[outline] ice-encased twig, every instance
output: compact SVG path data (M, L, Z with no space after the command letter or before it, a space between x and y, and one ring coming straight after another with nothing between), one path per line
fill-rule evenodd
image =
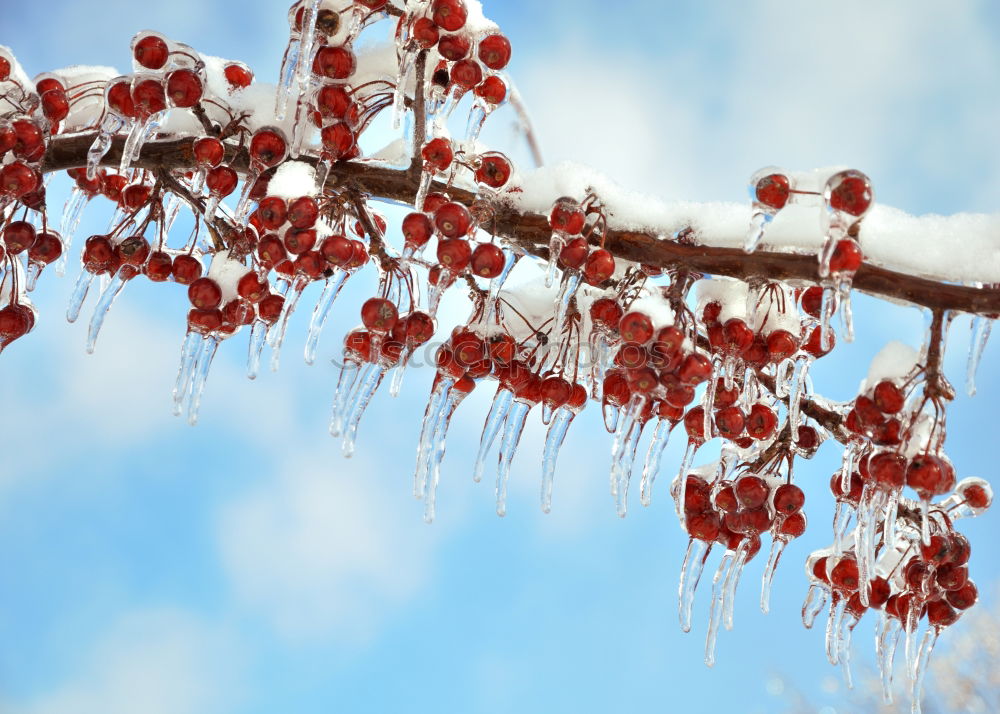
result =
M524 429L527 416L532 406L530 402L515 400L504 422L504 431L499 452L496 487L496 511L499 516L504 517L506 513L507 488L513 460Z
M513 400L513 392L504 386L500 384L495 395L485 422L473 471L473 481L478 483L481 479L485 466L486 458L502 427L506 418Z

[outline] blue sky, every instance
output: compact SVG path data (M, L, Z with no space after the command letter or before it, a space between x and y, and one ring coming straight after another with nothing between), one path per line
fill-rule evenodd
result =
M42 314L35 332L5 353L0 364L5 386L0 428L6 447L0 482L0 711L21 714L145 712L614 711L642 707L659 710L779 712L783 702L767 692L777 676L838 712L852 710L824 681L840 676L826 665L820 633L803 630L798 613L806 586L801 564L809 550L828 543L832 501L824 486L839 457L831 446L799 471L811 519L809 533L789 548L777 575L770 616L757 610L761 561L748 567L737 603L736 628L720 635L718 664L711 671L701 663L708 591L700 592L692 634L683 635L676 624L676 583L685 543L662 487L648 510L635 503L620 521L607 492L608 439L591 408L575 424L560 461L552 515L537 507L542 427L534 421L515 463L507 518L494 516L491 486L471 483L470 466L493 388L484 385L462 406L450 435L435 525L427 527L410 492L413 449L432 374L411 373L398 400L380 393L363 423L358 455L348 462L325 431L335 375L329 366L306 367L298 357L305 334L304 314L293 323L281 372L250 382L243 377L244 337L222 347L197 429L170 417L169 395L183 333L184 295L168 286L130 285L113 311L93 357L83 354L85 324L67 325L62 317L73 277L43 276L37 302ZM871 175L878 199L913 213L995 212L1000 186L1000 101L993 71L1000 59L996 11L983 2L858 3L710 2L679 9L653 0L487 1L484 10L506 30L516 48L511 70L532 112L548 161L571 159L595 165L629 186L677 199L743 200L747 176L768 163L798 168L847 163ZM115 0L92 4L55 0L5 9L2 43L11 45L30 74L76 63L127 66L129 38L147 26L211 54L246 60L265 81L275 76L287 30L283 9L262 1L143 3ZM837 363L816 366L815 381L826 395L849 399L881 344L892 338L920 344L920 313L857 298L857 343L840 347ZM992 477L993 453L982 447L1000 390L996 345L985 356L977 399L958 398L950 414L949 450L961 474ZM991 605L999 568L981 548L1000 534L995 513L963 526L974 544L972 571ZM320 349L330 356L373 284L360 276L339 305ZM946 367L961 384L969 321L961 317L953 326ZM512 143L511 116L498 114L485 136L500 150ZM856 636L855 659L871 662L870 622ZM109 211L96 206L78 235L102 230ZM53 186L51 204L57 213L67 186ZM664 464L678 463L682 444L674 443Z

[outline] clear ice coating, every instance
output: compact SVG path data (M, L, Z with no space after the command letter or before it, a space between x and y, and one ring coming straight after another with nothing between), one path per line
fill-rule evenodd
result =
M73 323L78 319L83 305L96 274L82 268L74 286L67 309L67 321Z
M515 399L504 423L504 429L499 453L496 486L496 511L499 516L504 517L506 513L507 488L513 460L525 426L527 415L533 405L529 402Z
M911 714L922 714L923 681L926 673L929 660L938 638L940 631L937 626L928 626L921 641L914 668L912 671Z
M190 384L190 390L187 395L187 421L192 427L197 424L202 398L211 366L221 340L213 335L208 335L202 340Z
M630 401L624 416L618 424L612 446L612 461L610 479L611 492L615 499L617 514L624 519L627 512L627 494L637 447L644 423L641 418L646 402L645 397L636 395Z
M65 270L72 241L82 219L83 212L91 197L89 193L78 187L74 187L65 203L60 225L60 233L63 245L63 249L56 266L56 274L61 277L65 274Z
M269 330L267 336L267 340L272 350L270 368L272 372L277 372L280 366L280 351L286 335L289 321L308 283L301 282L296 284L283 304L279 318Z
M187 395L203 340L202 334L189 330L186 334L182 344L180 364L172 393L173 415L180 416L183 412L183 406Z
M88 180L94 180L97 176L97 170L101 162L110 150L114 137L125 125L125 119L109 111L104 117L101 123L98 134L88 151L86 174Z
M259 319L254 321L251 330L248 349L247 376L250 380L255 380L259 373L261 355L269 327L267 323Z
M159 129L168 109L151 115L144 120L134 123L126 139L119 168L119 173L126 174L140 154L143 147Z

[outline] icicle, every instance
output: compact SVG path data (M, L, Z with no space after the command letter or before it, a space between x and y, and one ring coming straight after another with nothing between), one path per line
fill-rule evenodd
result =
M414 207L419 207L418 210L422 208L427 197L430 191L434 176L434 170L424 169L421 174L420 180L414 202Z
M445 268L440 271L437 283L431 287L428 293L428 307L427 312L430 317L435 318L440 301L444 293L454 282L456 276L448 269Z
M25 288L27 292L32 292L35 288L39 277L45 265L36 261L29 260L25 280Z
M848 613L843 620L841 630L838 635L839 655L839 660L842 668L847 689L853 689L853 680L850 662L852 637L854 628L859 621L858 617L852 614Z
M290 39L285 51L279 77L279 82L276 93L275 112L275 117L278 122L282 122L285 118L288 109L288 105L299 62L301 43L301 37L297 34L293 34Z
M833 523L834 545L834 551L838 556L843 550L843 541L849 526L853 512L853 508L849 504L839 499L836 503Z
M679 482L675 504L675 509L682 527L686 528L686 512L684 506L686 493L687 477L695 455L702 442L692 439L688 441L686 450L681 462L678 474Z
M551 509L555 469L559 451L563 443L569 427L575 415L574 411L565 406L557 410L547 432L543 453L542 467L541 506L544 513L549 513Z
M556 343L560 342L570 304L579 287L583 275L578 271L569 271L564 273L558 295L555 301L555 313L553 327L550 340Z
M480 482L485 464L486 458L509 412L513 398L513 392L501 385L497 390L485 422L474 467L473 476L474 482Z
M749 540L745 538L738 547L734 561L726 578L723 595L723 621L727 631L731 631L734 624L735 597L739 582L748 557L749 549Z
M775 366L775 396L781 399L787 398L791 389L792 381L795 371L795 360L789 356Z
M911 714L921 714L922 709L923 681L930 657L938 638L940 630L935 626L929 626L926 631L922 640L913 675L911 694Z
M218 337L210 335L204 338L198 356L197 363L192 375L187 408L187 420L189 425L193 426L197 424L201 401L203 395L211 365L217 351L220 341Z
M660 467L662 456L667 446L675 424L666 419L660 419L655 428L644 465L640 489L640 500L643 506L649 506L651 502L651 492Z
M746 253L753 253L756 249L762 239L767 226L773 221L773 214L757 209L755 209L751 215L750 224L744 240L744 244L743 248Z
M684 633L689 632L691 628L693 605L695 595L704 567L713 545L691 537L682 568L678 591L678 614L681 628Z
M852 440L845 446L842 457L842 464L840 474L840 492L846 495L850 490L855 460L861 445L858 441Z
M827 282L823 284L822 293L822 298L820 312L820 349L827 352L831 347L831 322L834 314L837 308L835 300L836 296L836 292L832 284Z
M161 111L151 115L143 121L137 122L133 125L124 145L121 162L119 168L119 173L126 174L134 161L138 158L144 145L155 133L160 127L162 121L168 111Z
M898 489L888 493L883 532L883 542L886 548L893 548L895 541L895 533L899 501L901 493Z
M496 488L497 514L502 517L506 514L507 487L514 456L524 429L526 418L532 406L531 403L516 399L504 423L504 431L499 454Z
M803 605L802 610L803 625L808 629L812 628L818 615L823 609L826 604L827 597L829 593L825 587L815 583L811 583L808 589L806 599Z
M255 380L259 373L260 361L261 355L269 327L267 323L261 320L256 320L253 324L250 335L249 344L247 368L247 375L249 379Z
M490 281L489 291L485 308L481 324L490 325L494 323L494 319L499 293L510 274L513 268L520 258L520 255L506 247L502 249L505 260L505 265L500 275Z
M712 371L711 376L706 386L701 405L703 410L703 432L705 440L709 440L713 438L714 434L714 421L713 417L715 410L714 403L716 396L718 384L718 380L724 368L723 364L718 356L712 357Z
M113 143L113 138L123 127L125 123L123 118L108 111L103 118L98 134L88 151L86 175L87 179L93 181L97 176L97 169L103 159L110 150Z
M716 660L715 656L716 644L722 616L722 605L724 585L729 573L734 559L733 551L727 551L720 562L713 579L713 588L710 609L710 618L706 641L706 645L704 663L710 667L714 666Z
M841 597L834 595L830 603L825 639L825 647L828 660L832 665L837 665L839 661L839 640L841 624L846 610L847 598Z
M317 13L322 0L304 0L303 5L304 9L301 32L300 49L295 68L295 81L301 88L309 81L312 72L313 50L315 42Z
M840 304L840 310L844 339L848 343L853 343L855 338L851 297L851 279L842 279L838 285L838 300Z
M762 578L762 584L760 602L760 608L764 614L769 614L769 606L770 594L775 571L781 556L789 541L788 537L773 536L769 557ZM810 592L814 586L810 586Z
M902 628L900 622L894 618L890 618L883 608L880 612L879 631L880 636L877 642L878 663L883 700L884 704L888 705L892 704L893 698L892 690L893 678L893 662L900 635Z
M993 321L987 317L976 315L971 322L972 334L967 365L966 388L967 393L970 397L976 395L976 375L981 359L990 336Z
M493 105L488 105L481 101L477 100L470 109L467 125L465 141L465 145L474 145L478 138L487 119L495 108Z
M558 259L565 241L565 235L559 231L553 231L550 238L549 247L549 256L546 269L544 284L546 288L550 288L554 282L558 263Z
M427 464L432 455L432 443L440 414L445 409L450 391L455 382L453 378L441 378L433 388L426 407L422 423L420 436L418 441L416 465L414 475L414 482L413 493L416 498L422 498L424 494L427 475Z
M287 330L291 315L295 309L308 282L304 280L293 289L290 297L286 299L282 307L282 311L278 319L268 332L267 339L272 349L270 368L272 372L277 372L280 365L280 352Z
M183 201L177 194L170 193L163 211L163 217L161 223L161 231L163 236L168 236L179 214ZM200 193L199 189L194 195Z
M342 434L350 397L365 365L350 359L345 355L344 361L339 374L335 392L329 431L331 435L336 438Z
M183 404L187 394L203 340L202 334L189 330L186 334L182 344L180 364L172 393L173 415L178 416L183 412Z
M612 463L610 471L610 492L615 499L619 516L624 517L625 508L622 479L624 469L622 463L629 448L633 431L638 417L644 406L645 398L640 395L634 395L630 400L624 412L624 416L617 425L612 445Z
M795 365L788 400L788 423L791 434L797 434L800 423L800 403L805 387L810 361L810 357L806 355L799 355L795 360Z
M89 355L94 352L99 334L108 313L112 305L123 289L127 281L123 274L122 270L119 270L109 284L100 297L95 308L90 324L86 346L86 350Z
M921 605L916 596L912 596L909 602L905 624L905 650L906 671L911 674L916 670L918 651L916 644L915 646L916 633L920 615Z
M436 426L431 446L431 458L428 467L430 472L426 479L424 499L425 504L424 521L429 524L433 522L435 516L436 492L440 479L440 469L445 453L447 434L452 416L459 403L467 396L467 392L452 390L448 396L446 404L442 410Z
M319 340L332 307L349 275L347 271L340 270L335 277L327 279L322 293L312 313L304 352L305 362L309 365L314 364Z
M95 274L85 269L81 269L81 273L78 277L73 289L67 309L67 321L71 323L75 322L78 318L83 304L87 296L90 286L95 278Z
M920 503L921 531L921 541L924 546L930 546L929 506L930 502L929 498L921 498Z
M407 79L414 66L419 50L415 45L403 50L400 60L396 86L393 93L392 114L392 127L394 131L399 131L401 122L405 109L405 103ZM418 207L423 204L415 203Z
M350 413L348 418L342 445L342 454L348 458L352 456L354 452L359 424L371 400L378 388L385 374L385 370L381 366L371 365L371 368L353 396Z
M63 245L62 252L56 264L56 273L60 278L64 275L73 238L81 222L84 210L91 197L87 192L78 187L74 187L64 206L60 224L60 233Z

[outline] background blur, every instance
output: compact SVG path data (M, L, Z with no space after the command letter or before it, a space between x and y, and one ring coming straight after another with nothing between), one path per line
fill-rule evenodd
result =
M292 323L280 373L245 380L245 335L220 349L196 429L170 416L170 396L184 328L184 290L131 284L111 313L93 357L83 352L87 315L71 326L62 318L76 268L61 280L46 270L35 298L42 315L33 334L3 354L0 480L0 712L17 714L455 711L781 711L791 690L804 691L824 714L857 711L824 658L821 631L804 631L798 613L807 586L801 565L808 551L828 543L833 506L826 486L840 454L831 444L796 472L807 493L810 531L789 547L777 574L769 617L757 609L762 556L743 577L734 631L721 633L715 669L702 665L709 588L699 593L693 632L683 636L676 619L676 583L686 543L665 490L684 445L672 443L651 508L641 508L634 489L629 516L618 520L606 489L610 442L593 407L572 428L560 461L552 515L543 516L538 504L542 428L535 413L515 464L507 518L495 517L491 483L472 484L470 467L493 387L483 386L461 407L450 435L434 526L426 526L410 493L414 448L432 371L410 373L398 400L380 392L362 424L358 455L346 461L326 430L335 373L325 360L309 369L300 358L312 296ZM994 212L1000 187L1000 103L995 71L1000 64L1000 10L986 0L809 3L712 1L689 6L646 0L486 0L485 9L514 42L512 73L531 111L548 162L569 158L596 166L628 186L676 199L742 201L750 173L769 163L800 169L844 163L871 175L879 201L916 213ZM11 46L30 74L78 63L128 67L130 38L148 27L211 54L247 61L262 81L274 81L287 35L286 4L262 0L178 0L166 3L1 0L0 42ZM833 399L851 399L873 353L893 337L920 346L922 318L918 312L856 297L857 341L813 373L818 388ZM949 451L961 475L994 476L995 405L1000 397L999 346L987 349L975 401L960 396L949 413ZM1000 531L996 512L961 526L973 542L972 574L991 608L1000 567L991 549ZM331 357L374 284L370 271L342 298L320 346ZM946 366L956 385L963 383L969 320L960 317L953 325ZM492 118L486 139L500 150L518 146L509 112ZM871 616L854 635L856 667L872 666ZM111 210L105 205L89 211L76 239L104 229ZM58 216L68 187L61 179L51 189L50 208Z

